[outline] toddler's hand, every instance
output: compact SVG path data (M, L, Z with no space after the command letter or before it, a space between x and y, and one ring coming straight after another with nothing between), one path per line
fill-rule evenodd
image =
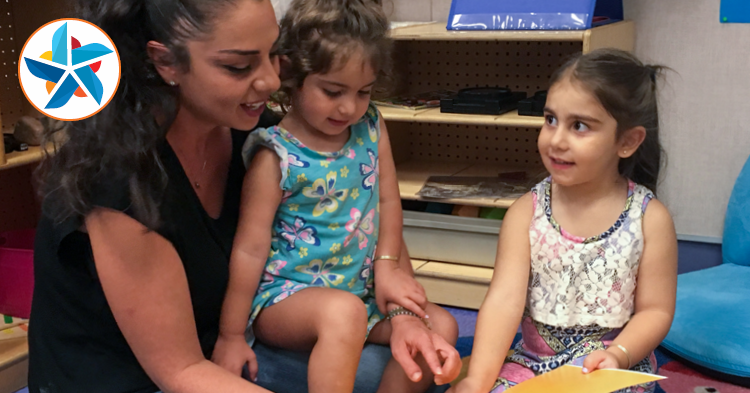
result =
M410 274L394 264L390 264L391 261L378 261L387 265L378 266L378 270L374 273L376 302L381 313L387 314L386 307L387 303L395 303L415 313L422 318L426 317L425 309L427 305L427 300L425 292L423 288Z
M236 375L241 376L243 367L247 363L250 380L256 381L257 377L258 367L257 360L254 352L245 340L244 335L237 335L227 336L220 334L215 346L211 359L214 363Z
M621 368L620 360L616 355L611 352L603 350L598 350L588 355L584 361L583 368L583 373L589 373L599 369L614 369Z

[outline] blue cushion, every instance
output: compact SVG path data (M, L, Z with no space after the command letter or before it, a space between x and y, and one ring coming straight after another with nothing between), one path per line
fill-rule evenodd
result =
M727 264L723 264L719 266L678 276L678 283L676 313L670 332L662 344L668 350L696 364L728 374L750 378L750 289L747 284L750 280L750 267Z
M750 158L744 166L736 182L729 201L726 215L722 248L722 252L724 263L730 263L747 266L750 266Z

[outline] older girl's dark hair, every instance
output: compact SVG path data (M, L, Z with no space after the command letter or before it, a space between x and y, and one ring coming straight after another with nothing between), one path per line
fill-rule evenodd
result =
M279 54L289 59L282 70L282 86L277 98L286 106L290 104L292 92L297 88L301 87L306 77L311 74L324 74L346 63L351 56L361 50L378 78L379 86L386 86L391 76L392 62L391 58L392 42L388 35L389 24L383 9L381 0L294 0L280 23Z
M41 181L40 191L45 199L45 213L58 222L74 216L84 216L92 210L96 202L93 198L114 181L128 189L132 210L136 218L150 228L158 227L160 198L167 183L167 177L159 157L158 147L165 142L166 132L176 116L178 105L178 96L176 88L168 86L157 73L147 54L147 43L152 40L162 43L170 50L174 64L188 71L190 60L185 41L210 31L216 15L237 0L80 0L76 10L78 16L95 24L107 33L117 47L121 63L121 77L117 92L109 104L99 113L89 118L67 124L63 144L57 147L55 154L45 158L38 174ZM60 130L49 130L46 140L58 140L54 134Z
M599 49L587 54L572 58L552 75L550 86L568 77L580 83L596 97L605 109L617 122L617 138L621 137L625 131L642 125L646 131L645 140L633 155L628 158L619 160L619 173L637 183L644 185L656 193L659 174L662 164L663 149L659 137L659 121L657 99L657 83L666 67L655 65L645 65L633 55L625 51L614 49Z

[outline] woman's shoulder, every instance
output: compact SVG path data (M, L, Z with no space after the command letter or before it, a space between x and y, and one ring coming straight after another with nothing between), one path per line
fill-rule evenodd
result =
M44 247L55 250L70 234L85 229L85 219L92 211L80 211L69 207L72 203L61 198L63 197L53 192L43 198L41 209L42 213L37 228L37 241ZM102 208L120 212L134 216L131 202L129 182L120 175L114 172L101 176L99 180L93 183L86 194L93 211Z

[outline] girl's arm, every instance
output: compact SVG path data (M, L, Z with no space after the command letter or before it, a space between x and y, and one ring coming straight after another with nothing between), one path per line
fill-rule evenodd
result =
M603 368L630 368L650 354L661 342L669 331L674 314L676 298L677 272L677 241L673 222L667 208L659 201L654 199L649 202L643 218L643 226L644 246L639 268L635 293L635 313L624 329L606 351L598 351L589 355L584 363L584 368L588 371ZM617 345L624 346L626 353Z
M426 315L424 310L427 305L427 301L424 290L414 278L407 253L405 261L404 255L406 251L402 245L403 239L403 216L401 206L401 201L396 170L386 126L381 116L380 120L379 161L380 203L380 222L377 251L375 256L374 269L377 305L380 311L385 314L389 311L387 304L391 302L409 309L423 319ZM399 260L377 259L381 256L389 256L399 258ZM409 264L408 268L403 268L400 264Z
M376 256L389 256L400 257L401 253L403 218L400 194L393 155L385 122L381 116L380 121L380 139L378 144L379 156L379 163L380 221L377 252Z
M198 339L188 284L183 265L175 249L165 238L123 213L105 208L97 208L86 217L86 229L89 235L96 268L105 296L119 327L141 366L162 391L178 393L256 393L268 391L235 376L204 358Z
M530 269L530 250L529 231L533 210L532 193L527 193L516 201L508 210L502 224L493 276L488 292L480 308L478 316L474 343L467 377L456 386L453 392L470 393L488 392L496 380L521 320L526 302Z
M272 151L261 147L254 157L244 178L239 222L230 259L228 287L221 314L219 339L213 354L213 360L218 364L239 375L244 364L249 364L251 377L254 379L257 368L254 357L245 340L245 333L254 297L269 254L271 243L273 221L282 197L282 191L279 186L281 175L278 156Z

